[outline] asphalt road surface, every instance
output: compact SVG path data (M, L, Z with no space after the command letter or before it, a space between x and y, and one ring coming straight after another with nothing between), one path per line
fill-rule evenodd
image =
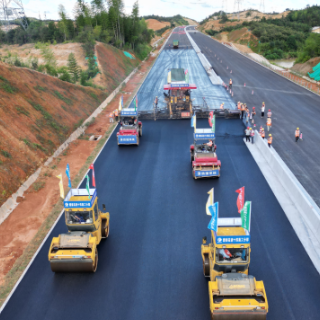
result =
M320 147L320 135L319 131L320 115L320 97L293 83L219 43L200 33L191 32L190 34L214 68L215 72L222 78L225 83L229 83L229 78L233 80L234 101L246 102L250 110L255 105L257 113L256 121L258 129L262 124L266 131L266 117L262 120L259 113L263 100L266 104L266 110L271 109L273 122L271 132L273 136L273 146L313 199L320 207ZM295 142L294 132L298 126L303 134L303 141Z
M204 213L208 190L214 187L215 200L220 202L220 217L238 216L235 189L246 186L246 199L253 202L251 231L252 247L250 273L265 283L270 309L268 320L319 319L320 309L320 278L272 192L243 141L243 126L240 120L216 119L217 153L222 163L221 179L197 180L192 179L189 151L193 138L189 120L144 121L140 146L117 146L115 132L95 163L99 208L105 203L110 214L110 236L98 246L99 262L96 274L55 274L51 272L47 256L51 237L67 231L63 219L60 220L1 314L0 320L55 320L59 319L160 320L201 320L210 319L208 297L207 282L202 273L202 261L200 251L202 237L210 234L207 228L210 218ZM198 120L198 127L208 127L207 120Z
M235 109L236 106L231 98L221 86L213 85L210 80L206 72L191 45L190 44L189 49L170 49L169 44L178 37L179 39L179 43L190 43L186 35L184 34L174 33L170 37L164 50L161 52L154 65L138 92L138 111L144 111L153 110L153 103L157 95L159 99L158 108L165 109L167 105L164 96L164 85L167 84L167 78L169 70L173 68L183 68L189 72L189 83L197 85L197 89L191 91L191 97L194 106L204 106L204 97L208 107L211 109L215 109L219 108L221 103L225 102L225 108ZM180 32L182 31L176 31L182 28L176 28L174 32ZM130 106L130 107L134 108L133 101Z

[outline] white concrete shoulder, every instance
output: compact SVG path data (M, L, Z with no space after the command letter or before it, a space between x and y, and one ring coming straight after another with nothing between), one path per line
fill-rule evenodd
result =
M205 56L206 55L203 55L200 49L192 38L189 34L186 26L185 31L187 36L190 42L197 54L201 63L208 74L209 77L211 82L215 85L222 85L223 83L222 79L215 73L212 66Z
M273 147L269 148L266 141L260 137L259 133L255 130L255 144L245 142L248 148L273 192L282 208L315 267L320 274L320 209L284 162L280 157Z

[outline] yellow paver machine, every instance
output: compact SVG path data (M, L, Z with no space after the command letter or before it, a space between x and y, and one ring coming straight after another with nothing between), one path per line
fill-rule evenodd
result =
M109 222L110 216L108 212L101 212L98 207L98 199L96 189L89 189L89 195L87 189L71 189L64 200L65 218L65 222L69 233L62 234L52 239L48 255L51 268L53 272L95 272L98 264L98 254L97 247L102 239L108 237L109 233ZM107 208L103 205L103 211Z
M208 285L211 320L265 320L268 312L268 305L265 288L263 281L258 281L252 276L248 274L249 270L250 256L250 235L248 231L242 227L242 223L241 218L217 218L217 231L211 230L211 242L207 245L205 236L201 249L204 276L210 278Z

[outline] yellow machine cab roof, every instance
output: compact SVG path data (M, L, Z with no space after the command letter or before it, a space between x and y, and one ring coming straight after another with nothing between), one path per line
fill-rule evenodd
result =
M65 199L64 200L64 207L65 209L84 208L89 208L93 207L95 201L97 196L97 193L95 188L91 188L93 189L89 189L89 195L87 189L70 189Z

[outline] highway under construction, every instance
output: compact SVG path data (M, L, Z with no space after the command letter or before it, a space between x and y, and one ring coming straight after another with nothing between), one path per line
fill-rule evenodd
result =
M191 171L189 148L193 141L193 130L190 126L190 120L143 120L143 137L138 146L118 147L115 129L95 163L95 171L99 204L105 203L110 214L110 237L99 245L99 264L96 272L91 274L73 273L52 273L47 256L51 239L66 231L64 217L61 218L36 256L33 262L0 313L0 320L110 319L115 320L210 319L208 303L208 284L203 275L200 247L204 236L210 237L210 232L207 228L210 218L205 213L205 205L208 191L213 187L215 200L220 202L220 217L235 217L238 213L236 204L237 194L235 190L246 186L246 198L252 200L251 249L250 274L263 281L266 289L269 305L268 320L283 320L318 319L320 312L320 277L278 201L243 140L244 124L238 119L216 118L216 143L221 163L221 175L219 179L194 180ZM235 96L231 97L222 86L212 85L193 48L180 48L174 51L168 46L175 39L179 40L179 46L189 45L187 37L178 27L180 34L172 34L138 93L141 111L151 108L154 96L162 94L168 68L181 67L189 69L191 81L197 85L193 98L199 103L204 96L212 108L218 108L222 100L234 108L237 100L250 101L251 95L241 96L240 78L234 78ZM207 49L212 45L215 51L233 63L233 74L238 77L237 69L247 78L256 67L254 62L245 60L249 67L244 71L236 63L238 54L202 35L192 34L200 49L210 57L212 49ZM274 97L266 91L259 97L259 89L254 97L270 106ZM264 81L264 77L273 76L270 70L266 70L267 75L257 72L252 80L257 84ZM208 119L198 119L197 128L208 128ZM226 81L230 74L224 74L218 67L214 70ZM278 88L287 85L287 80L278 77ZM319 103L319 99L305 93L306 97ZM281 142L274 144L281 156ZM298 108L296 99L288 102ZM273 108L275 115L282 105L277 109ZM312 109L308 118L316 111Z

